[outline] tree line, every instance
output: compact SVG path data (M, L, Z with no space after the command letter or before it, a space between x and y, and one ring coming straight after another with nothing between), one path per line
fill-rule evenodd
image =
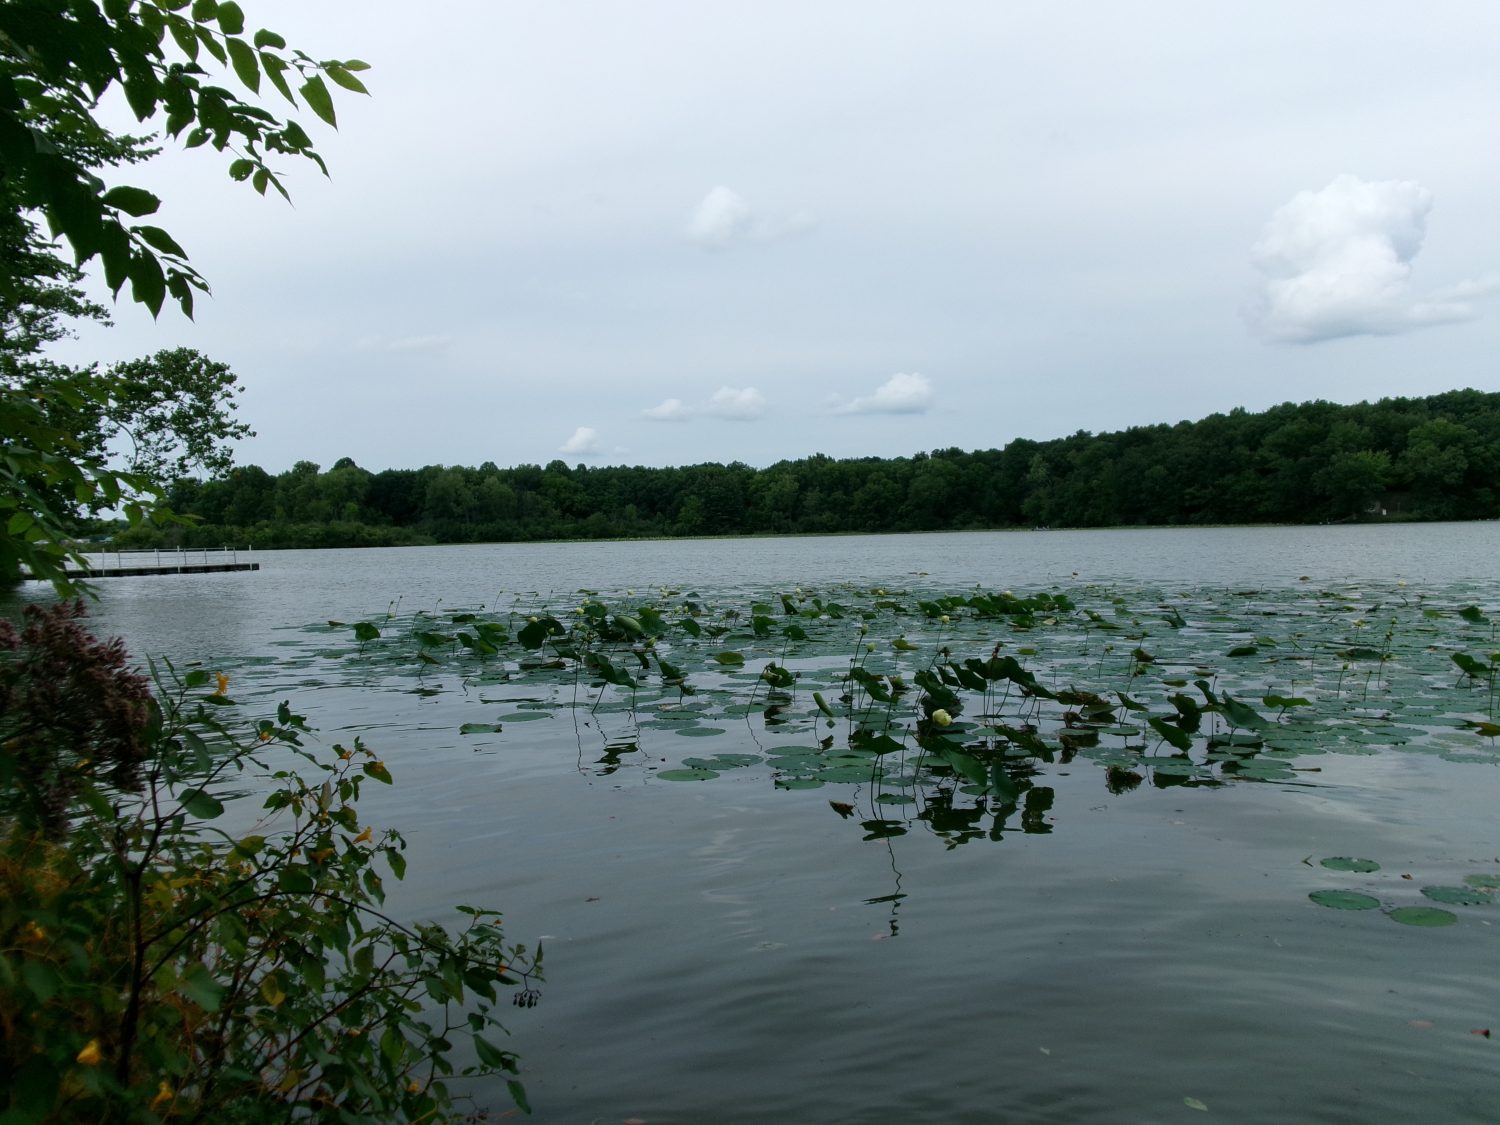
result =
M836 459L820 454L756 469L739 462L662 468L588 465L440 466L370 472L345 457L326 471L307 460L276 476L250 464L213 479L177 479L168 490L170 508L191 522L163 528L140 526L118 537L122 546L250 544L270 548L715 535L922 531L1046 526L1063 527L1328 522L1361 519L1478 519L1500 517L1500 394L1459 390L1432 396L1343 405L1321 401L1283 404L1257 414L1238 409L1197 420L1040 441L1016 439L1000 449L970 451L948 448L906 457Z

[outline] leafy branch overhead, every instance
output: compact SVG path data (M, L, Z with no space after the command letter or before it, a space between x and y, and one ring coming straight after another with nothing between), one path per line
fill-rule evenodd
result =
M272 161L279 157L306 158L328 173L307 132L293 117L279 117L259 102L267 86L293 107L301 106L336 128L336 115L329 83L360 94L368 92L356 73L368 67L359 60L315 60L266 28L249 33L239 4L212 0L100 0L99 4L51 0L9 0L0 6L0 191L17 211L43 214L53 237L67 240L79 264L98 257L109 287L117 296L128 280L131 297L158 314L168 295L191 317L194 290L207 292L207 281L189 264L186 252L165 228L140 221L159 211L161 199L141 187L105 182L104 169L149 155L141 139L118 137L99 123L96 114L103 98L118 89L137 119L192 148L207 145L230 156L228 174L264 195L268 187L290 197ZM214 70L232 74L241 92L219 85Z

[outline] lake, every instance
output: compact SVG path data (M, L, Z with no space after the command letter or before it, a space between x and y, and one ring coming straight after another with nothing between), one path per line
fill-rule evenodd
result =
M507 1019L538 1122L856 1122L1493 1121L1500 1096L1500 1042L1476 1033L1500 1023L1500 914L1488 889L1500 880L1500 752L1472 724L1494 719L1494 690L1453 665L1454 650L1490 660L1500 608L1500 524L1285 528L1083 531L525 545L263 553L261 572L100 581L94 627L148 654L228 672L247 720L288 698L329 743L359 735L387 761L398 783L366 799L364 816L407 834L409 874L390 899L398 913L449 921L457 901L501 908L512 940L547 943L541 1003ZM638 665L612 649L640 690L529 665L523 650L480 661L453 640L471 616L521 627L652 604L670 625ZM872 770L817 757L848 750L850 732L899 713L870 695L942 661L1013 654L1041 693L1002 678L963 691L966 708L937 752L917 755L915 725L883 727L903 745ZM1178 755L1146 724L1225 697L1248 702L1255 721L1221 710ZM1331 891L1378 902L1371 910L1329 908L1308 896ZM694 696L672 687L658 660L682 664ZM768 663L797 680L779 696L763 674ZM1440 907L1454 923L1397 925ZM1377 862L1368 873L1322 863L1347 857ZM355 622L377 625L379 641L356 644ZM1086 687L1111 705L1109 717L1078 693ZM478 1100L507 1108L503 1086Z

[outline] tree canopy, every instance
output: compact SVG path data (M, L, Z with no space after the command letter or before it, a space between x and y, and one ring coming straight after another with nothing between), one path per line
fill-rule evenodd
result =
M5 0L0 5L0 580L27 571L66 589L68 511L118 507L134 524L145 517L167 478L196 463L221 471L222 441L242 434L222 411L205 425L195 425L191 409L225 405L234 378L205 360L155 358L85 376L48 362L44 349L67 334L76 318L108 319L105 309L83 293L81 267L97 260L107 287L158 314L169 298L191 317L195 294L209 288L173 235L148 220L162 207L158 196L121 178L122 170L153 157L167 141L224 154L230 178L288 195L274 162L283 159L307 160L328 172L303 125L266 107L264 93L337 126L330 84L364 94L361 60L315 60L264 27L250 33L242 7L229 0ZM142 135L120 133L103 124L101 108L120 96L143 128ZM109 463L107 426L123 426L136 448L123 467Z

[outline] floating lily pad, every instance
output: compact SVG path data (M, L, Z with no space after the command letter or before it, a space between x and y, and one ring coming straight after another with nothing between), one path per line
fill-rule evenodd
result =
M708 780L721 776L717 771L711 769L695 768L659 771L656 776L662 780L675 781L687 781Z
M1447 886L1428 886L1421 888L1421 893L1426 897L1435 901L1456 905L1485 905L1494 903L1493 895L1473 887Z
M510 722L527 722L551 718L550 712L534 711L517 712L499 716L500 720Z
M1441 927L1451 925L1457 922L1457 916L1451 912L1435 908L1423 907L1403 907L1391 911L1388 916L1394 921L1407 925L1419 927Z
M775 787L790 790L798 790L815 789L823 786L824 782L821 778L805 777L788 777L786 778L778 778L774 783Z
M459 729L459 733L463 735L489 733L500 733L502 729L501 723L474 723L463 723Z
M1357 872L1372 872L1380 870L1380 864L1372 860L1360 858L1342 857L1328 857L1320 861L1322 866L1331 870Z
M707 737L725 734L725 728L693 725L689 726L685 725L674 728L674 733L688 737Z
M1380 904L1378 899L1362 893L1340 890L1318 890L1310 893L1308 897L1317 904L1333 909L1362 911L1378 908Z
M1465 877L1464 882L1474 887L1500 889L1500 874L1472 874Z

